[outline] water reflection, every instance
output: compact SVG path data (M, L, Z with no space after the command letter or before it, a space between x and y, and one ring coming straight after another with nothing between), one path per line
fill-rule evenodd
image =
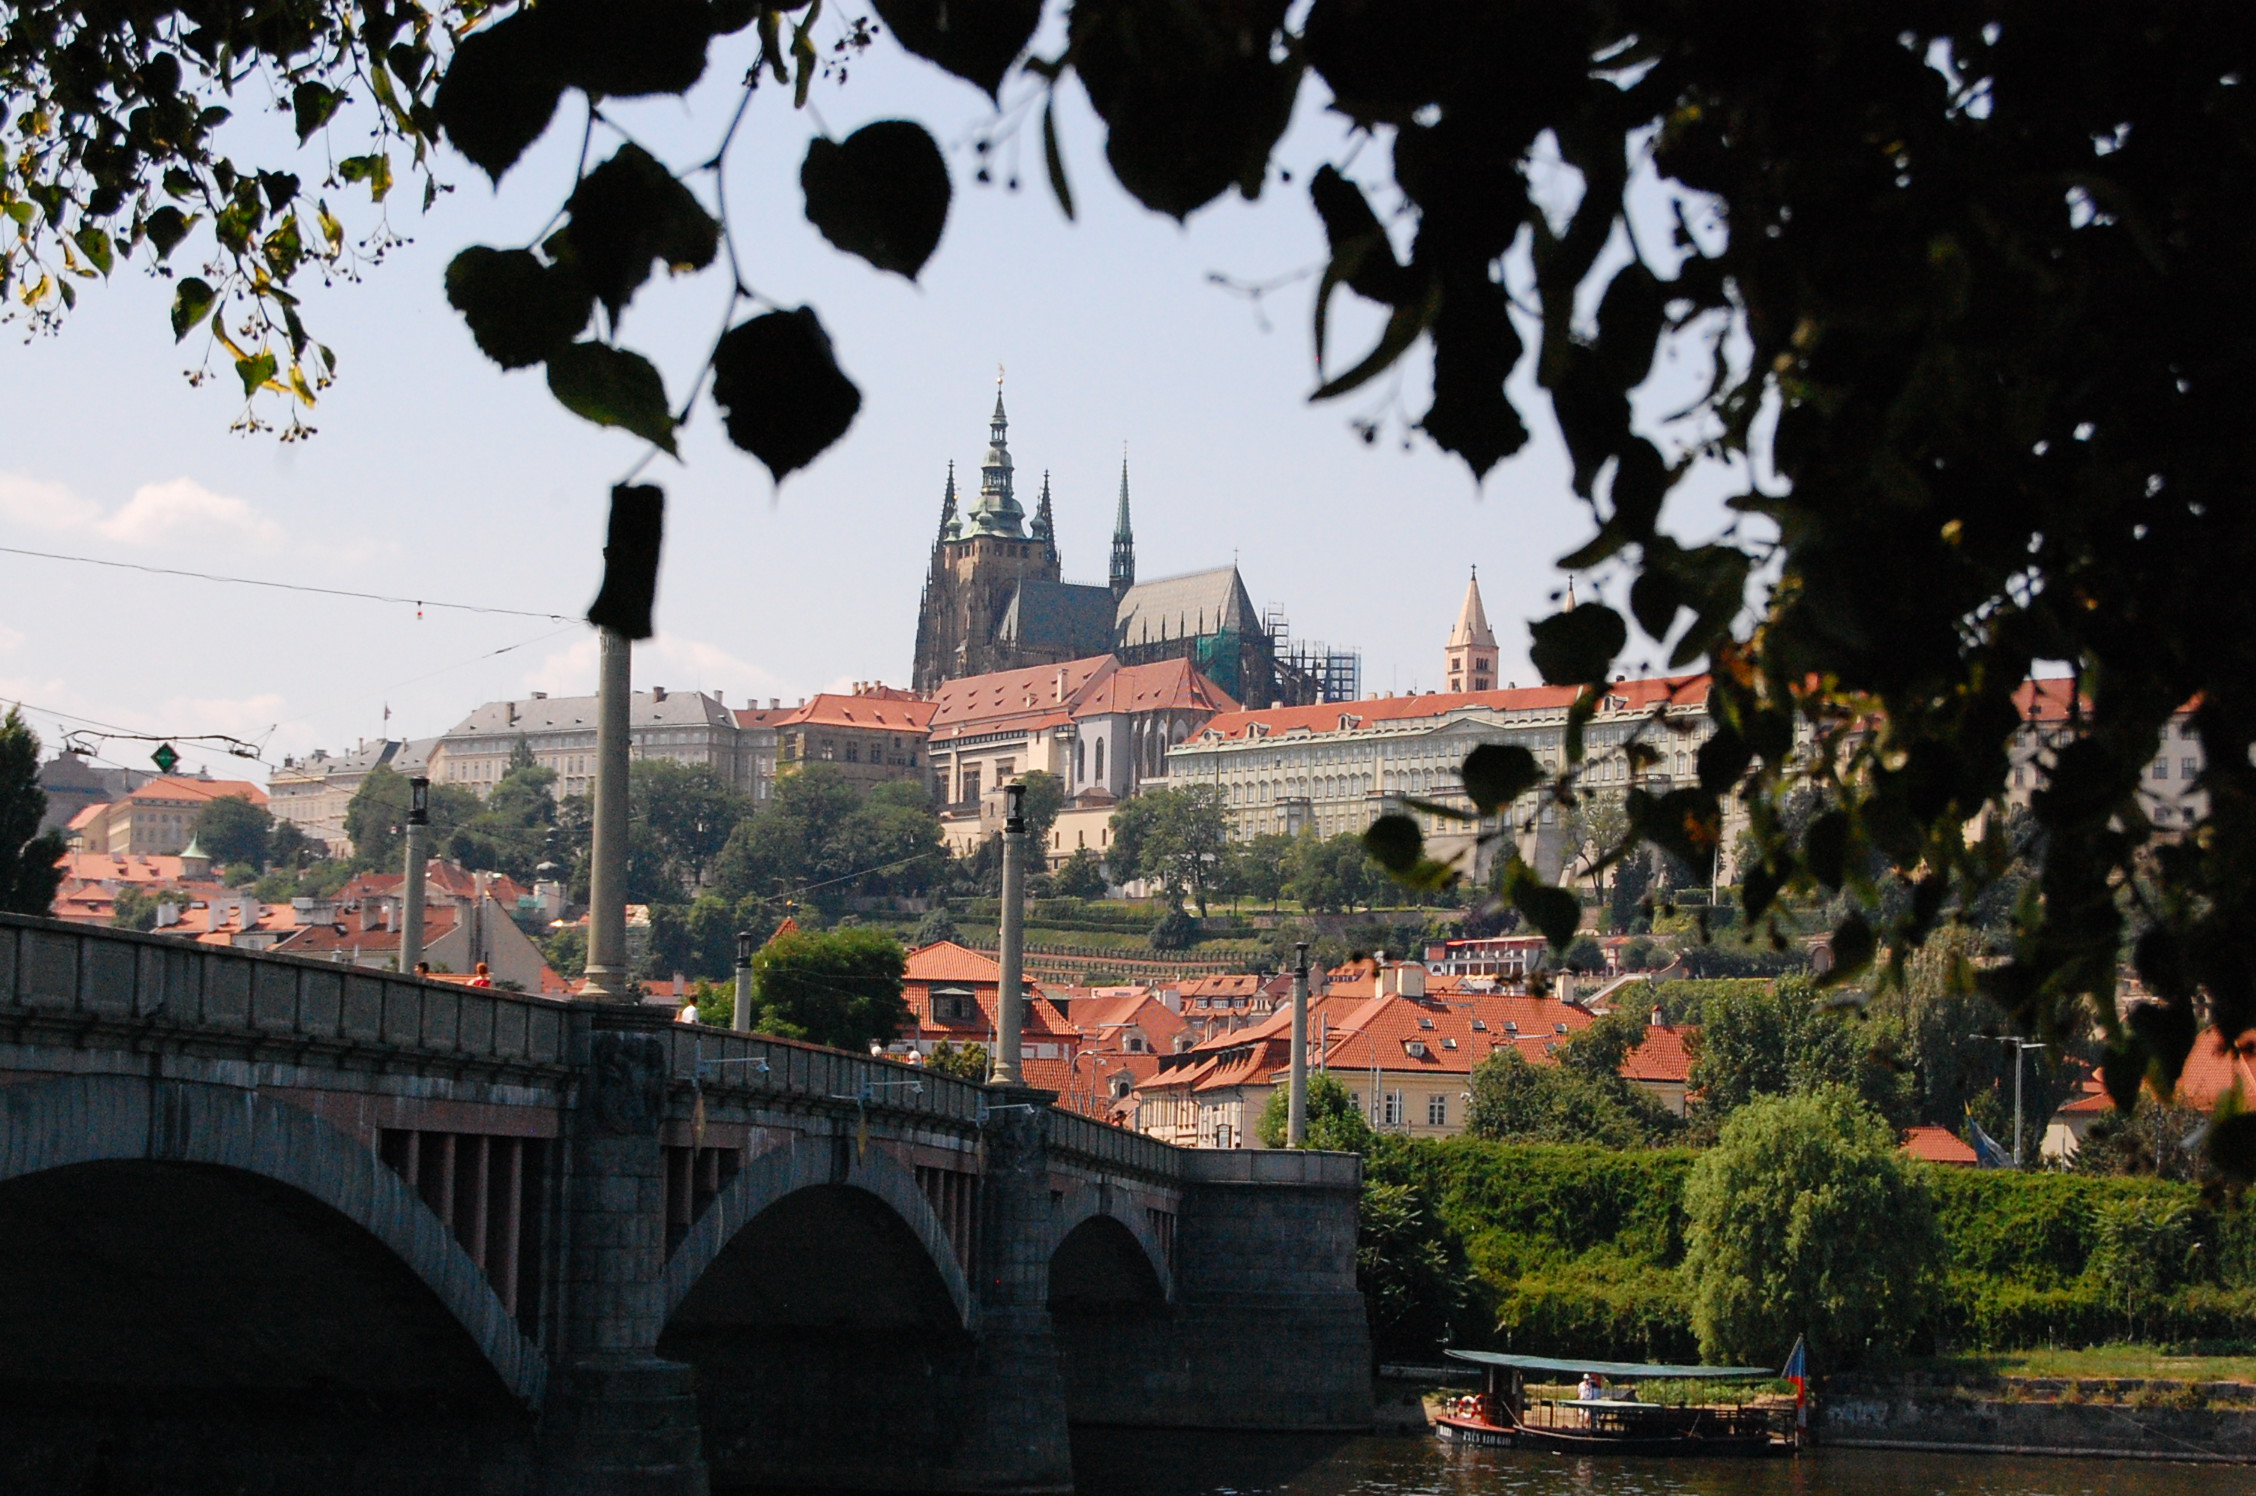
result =
M2233 1467L2097 1460L1821 1450L1786 1460L1583 1459L1508 1451L1457 1449L1416 1437L1316 1439L1287 1436L1191 1435L1075 1430L1074 1444L1077 1496L1484 1496L2211 1496L2248 1488L2248 1470Z

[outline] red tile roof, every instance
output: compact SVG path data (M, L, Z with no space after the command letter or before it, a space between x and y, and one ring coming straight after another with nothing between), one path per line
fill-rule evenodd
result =
M1978 1155L1970 1145L1946 1128L1938 1125L1920 1125L1907 1128L1899 1150L1913 1159L1942 1164L1972 1166L1978 1162Z
M1637 1047L1626 1056L1619 1072L1625 1079L1657 1084L1670 1083L1688 1084L1693 1054L1689 1041L1697 1037L1699 1027L1691 1025L1648 1024Z
M963 678L941 684L934 692L931 728L934 735L994 730L1003 722L1031 715L1064 717L1076 696L1095 676L1115 668L1114 656L1100 655L1075 660Z
M1459 710L1479 708L1509 711L1566 710L1577 696L1577 688L1546 686L1467 693L1428 693L1304 707L1275 708L1224 713L1209 721L1201 734L1227 740L1245 737L1250 731L1274 737L1297 731L1322 734L1391 722L1437 717ZM1704 674L1614 682L1607 693L1621 703L1615 710L1647 710L1663 702L1695 707L1706 702L1708 683Z
M114 855L97 852L65 853L57 862L67 883L72 880L144 887L175 883L182 878L182 859L176 855Z
M1216 713L1237 711L1238 703L1185 659L1178 658L1139 665L1123 666L1102 675L1071 701L1073 717L1180 709L1199 710Z
M816 725L922 735L930 729L936 707L933 702L890 695L842 695L823 693L810 698L806 704L773 718L774 726Z
M321 958L343 955L348 959L397 953L401 937L399 929L362 929L359 919L339 924L315 924L302 928L273 947L279 953ZM453 929L456 922L456 911L448 905L427 907L425 914L424 937L427 945Z

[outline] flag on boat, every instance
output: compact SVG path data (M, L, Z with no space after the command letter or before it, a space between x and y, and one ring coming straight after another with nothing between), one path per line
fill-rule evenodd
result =
M1799 1335L1781 1371L1781 1377L1794 1386L1797 1408L1802 1407L1806 1401L1807 1362L1805 1338Z

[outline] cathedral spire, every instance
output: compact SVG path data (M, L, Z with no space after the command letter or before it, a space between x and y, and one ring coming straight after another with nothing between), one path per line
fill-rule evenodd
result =
M1488 691L1495 688L1499 653L1495 637L1486 617L1475 568L1471 575L1458 618L1445 647L1445 671L1451 693Z
M954 469L952 458L948 463L943 505L938 537L944 541L958 538L960 528L957 513L957 500Z
M1110 564L1110 589L1117 600L1135 585L1135 563L1130 510L1128 462L1124 446L1120 485Z
M1013 466L1007 444L1007 423L999 374L996 404L990 420L990 445L983 461L980 494L969 513L967 531L974 537L1024 538L1024 512L1013 495Z
M1055 553L1054 522L1049 473L1045 470L1043 476L1037 511L1031 530L1031 537Z

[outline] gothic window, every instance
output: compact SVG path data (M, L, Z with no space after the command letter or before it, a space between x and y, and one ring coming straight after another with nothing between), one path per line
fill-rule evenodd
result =
M1095 756L1095 778L1100 782L1104 782L1106 777L1105 764L1105 740L1101 738L1097 741Z
M1075 775L1077 780L1087 781L1087 746L1085 741L1076 743L1076 764Z

